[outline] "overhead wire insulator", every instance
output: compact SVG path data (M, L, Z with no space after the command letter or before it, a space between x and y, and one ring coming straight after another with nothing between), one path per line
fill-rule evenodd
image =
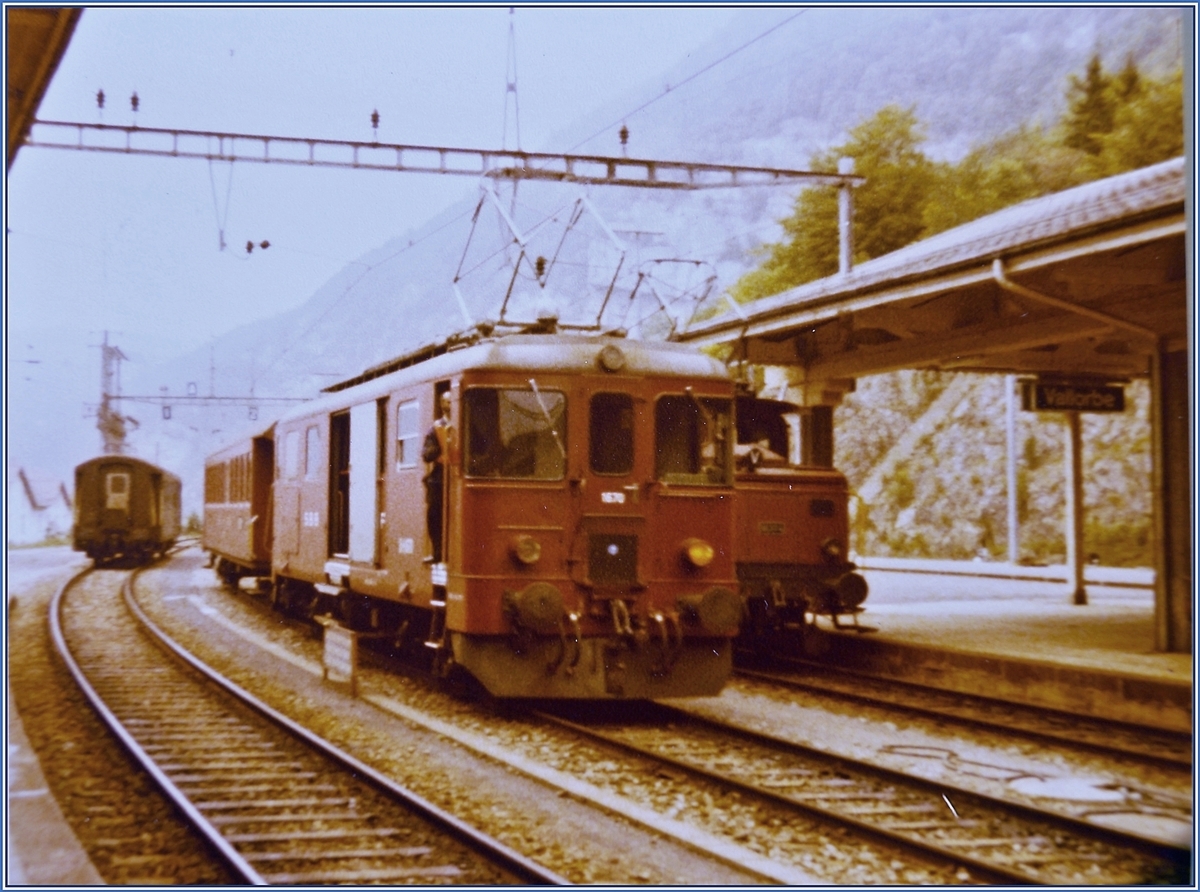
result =
M97 91L96 96L96 100L98 108L102 110L104 108L105 100L105 94L102 88Z
M135 90L132 94L130 99L132 111L136 113L138 111L140 102L138 95Z

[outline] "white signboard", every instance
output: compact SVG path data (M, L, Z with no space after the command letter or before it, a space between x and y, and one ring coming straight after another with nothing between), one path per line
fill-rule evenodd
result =
M323 677L328 681L349 686L351 693L356 693L356 675L358 642L356 633L332 621L324 623Z

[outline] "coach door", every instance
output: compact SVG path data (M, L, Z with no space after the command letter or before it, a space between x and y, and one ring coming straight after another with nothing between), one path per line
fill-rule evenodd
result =
M352 407L350 411L348 496L349 502L349 554L351 561L378 565L382 501L382 471L385 467L383 449L385 430L381 419L386 418L386 399Z

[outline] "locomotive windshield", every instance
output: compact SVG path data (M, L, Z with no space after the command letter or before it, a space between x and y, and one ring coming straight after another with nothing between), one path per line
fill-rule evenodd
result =
M632 471L634 455L633 448L633 398L627 393L597 393L591 398L589 428L591 470L597 474L614 475L627 475Z
M560 480L565 474L565 396L559 391L536 389L473 388L466 391L464 398L464 427L465 466L467 476L517 479Z
M699 398L689 394L662 396L656 404L656 477L666 483L706 485L727 485L731 478L731 404L729 399Z
M801 467L801 420L797 407L787 402L739 395L736 405L737 443L735 447L736 464L739 470L752 471Z

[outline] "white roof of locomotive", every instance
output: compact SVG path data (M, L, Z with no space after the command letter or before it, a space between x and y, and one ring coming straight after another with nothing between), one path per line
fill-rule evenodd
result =
M726 368L721 362L692 346L665 342L648 342L598 336L532 334L507 336L451 351L354 386L330 393L290 410L279 418L278 424L285 425L290 421L338 410L378 399L409 383L447 379L467 369L510 370L532 375L566 373L601 373L599 358L601 349L609 345L620 348L625 360L623 368L611 375L615 378L652 375L727 382L731 379Z

